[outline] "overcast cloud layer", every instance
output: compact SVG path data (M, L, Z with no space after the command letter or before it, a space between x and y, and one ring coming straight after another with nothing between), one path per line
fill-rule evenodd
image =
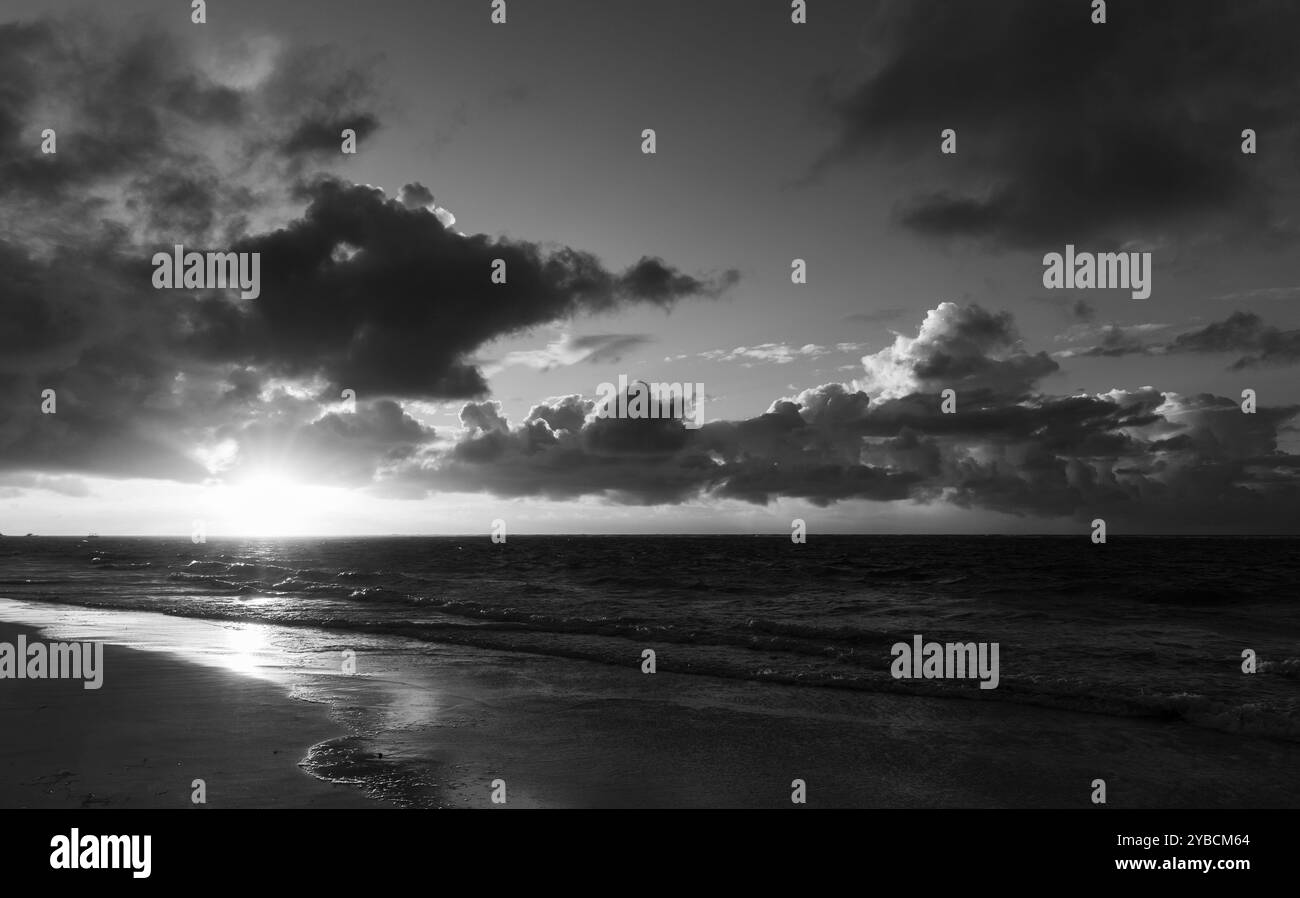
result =
M1090 4L1017 0L989 3L895 1L876 4L870 23L872 70L862 81L829 85L826 99L837 121L837 134L818 166L841 165L871 154L933 159L942 129L955 130L960 152L929 171L928 182L896 210L904 227L938 238L969 238L1005 248L1092 241L1159 243L1168 238L1294 240L1295 225L1273 196L1279 172L1291 182L1300 141L1294 113L1300 101L1300 59L1294 51L1294 35L1300 32L1300 5L1276 0L1156 0L1109 4L1107 25L1092 27ZM1245 156L1239 151L1246 126L1266 137L1260 155Z
M1298 335L1244 310L1160 340L1102 326L1095 344L1056 354L1024 343L1011 313L935 299L923 316L893 308L860 317L895 323L897 335L839 381L773 396L764 414L688 428L681 421L598 419L592 396L539 397L523 421L504 417L479 352L494 340L621 310L715 301L741 282L723 258L712 271L688 272L651 255L617 271L583 248L461 232L433 186L412 181L394 197L338 174L338 131L351 126L362 139L385 128L369 70L317 49L251 44L238 64L199 57L159 35L130 36L109 26L43 22L0 25L0 439L0 469L12 486L77 493L75 474L197 482L276 465L303 479L416 500L443 491L566 500L592 496L633 507L734 500L761 506L786 497L824 506L850 500L941 504L1150 530L1300 531L1300 456L1291 453L1299 407L1261 399L1256 414L1243 414L1240 395L1181 395L1149 385L1057 396L1052 380L1074 356L1203 355L1235 371L1300 362ZM954 126L988 187L979 193L945 188L915 195L898 213L899 225L937 237L973 237L1007 247L1094 236L1161 235L1199 223L1215 239L1285 240L1289 226L1238 151L1241 120L1286 130L1300 99L1300 60L1291 47L1300 12L1270 4L1238 3L1227 12L1228 53L1204 52L1219 35L1180 5L1155 2L1111 12L1183 23L1155 49L1116 27L1102 34L1064 25L1062 4L885 4L878 16L887 53L873 75L832 98L837 127L823 166L927 141ZM261 253L261 294L152 289L150 257L175 245ZM651 334L569 333L499 361L534 368L613 361L655 340ZM778 365L829 350L772 343L732 350L727 357ZM461 404L460 427L434 429L418 409L451 399ZM1063 319L1093 327L1094 307L1076 298L1061 305ZM41 156L39 131L57 120L59 154ZM57 389L58 414L40 415L41 390ZM489 281L493 259L506 260L507 284ZM942 391L955 390L956 414L941 412ZM348 388L359 397L353 412L339 401Z

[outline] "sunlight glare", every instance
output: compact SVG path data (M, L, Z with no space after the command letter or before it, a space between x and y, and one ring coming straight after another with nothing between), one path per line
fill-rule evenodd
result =
M212 487L208 492L210 513L209 533L253 537L274 537L310 534L319 528L321 515L327 508L328 490L298 482L285 471L264 470L237 480Z

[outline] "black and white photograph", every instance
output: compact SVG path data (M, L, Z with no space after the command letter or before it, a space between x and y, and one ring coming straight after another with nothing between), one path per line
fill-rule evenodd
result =
M855 810L864 833L914 811L941 829L954 811L987 811L1032 830L1028 810L1111 820L1088 860L1119 882L1141 868L1204 872L1223 889L1250 881L1252 818L1300 808L1300 9L1294 0L113 0L4 0L0 8L0 809L55 828L23 863L51 871L113 867L103 882L145 879L197 810L256 811L262 827L302 810L331 811L320 826L388 830L431 810ZM1213 830L1129 825L1128 812L1224 813Z

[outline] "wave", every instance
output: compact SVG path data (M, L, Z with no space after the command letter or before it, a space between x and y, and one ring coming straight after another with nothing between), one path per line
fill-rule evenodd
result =
M1258 672L1291 678L1300 678L1300 659L1294 658L1290 658L1279 661L1261 661L1258 666Z
M829 651L801 634L817 633L823 639L825 628L753 620L752 625L781 631L769 639L756 640L724 633L675 632L664 626L568 618L561 622L568 628L543 630L525 626L523 621L488 618L416 623L378 620L362 621L333 614L274 618L277 624L366 634L586 661L621 667L640 662L640 651L649 644L658 649L660 671L688 675L947 700L1004 702L1059 710L1119 717L1176 720L1199 728L1300 742L1300 722L1296 708L1265 701L1233 702L1191 692L1146 692L1134 694L1086 680L1002 677L997 689L983 691L974 680L895 680L890 674L883 654ZM171 609L171 613L209 619L265 620L256 608L235 604L206 608L202 614L186 608ZM1284 676L1295 676L1300 658L1263 663L1260 668ZM855 641L886 644L889 634L847 629L839 635ZM815 656L833 664L811 666L798 660ZM782 663L770 653L790 655L789 663Z
M202 550L187 541L98 540L93 549L71 543L0 555L1 593L29 600L156 611L202 618L255 620L576 659L623 667L637 663L645 646L658 649L660 670L756 681L961 700L1014 702L1071 711L1183 721L1194 726L1297 740L1292 682L1300 675L1300 661L1291 650L1300 622L1286 587L1300 570L1294 541L1235 542L1224 548L1250 576L1229 583L1212 545L1197 541L1118 545L1102 559L1075 541L960 540L850 541L828 537L787 556L778 540L726 539L521 539L508 558L485 540L310 541ZM1019 642L1019 665L1005 665L999 689L983 691L969 681L895 681L889 675L889 646L907 633L975 630L1000 634L1005 650ZM1202 659L1207 633L1260 649L1259 678L1219 677L1224 659ZM1040 678L1015 677L1017 671L1038 671ZM268 602L237 601L255 593ZM1174 653L1162 660L1152 649Z
M257 592L261 590L261 584L242 583L204 574L189 574L182 572L174 572L168 575L169 580L184 582L192 587L204 587L216 590L239 593Z

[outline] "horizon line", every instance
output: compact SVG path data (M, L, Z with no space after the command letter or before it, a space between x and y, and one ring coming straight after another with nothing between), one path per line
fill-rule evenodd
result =
M267 535L239 534L209 535L206 541L231 540L361 539L425 538L434 539L473 539L492 538L490 530L472 533L408 533L318 534L306 533ZM889 532L841 531L817 533L821 537L876 537L881 538L914 537L1017 538L1031 539L1054 538L1089 538L1092 531L1085 529L1077 532L1036 533L972 532ZM558 533L524 532L507 534L508 538L533 537L576 537L591 538L614 537L686 537L789 538L790 532L735 532L694 531L690 532L605 532L601 533L567 532ZM59 539L148 539L193 541L190 537L177 534L125 533L40 533L8 534L0 532L0 539L50 538ZM1258 532L1236 533L1206 532L1174 533L1111 533L1106 537L1149 538L1300 538L1300 532Z

